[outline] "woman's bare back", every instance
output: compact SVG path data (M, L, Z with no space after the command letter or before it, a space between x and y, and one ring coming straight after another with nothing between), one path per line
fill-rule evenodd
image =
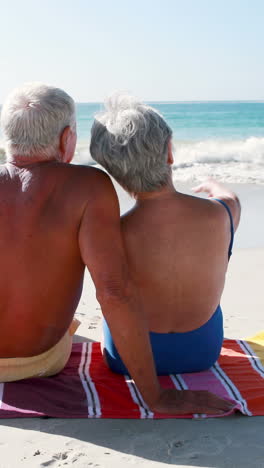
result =
M198 328L210 319L219 303L223 289L228 261L228 248L230 240L230 222L227 212L218 202L206 200L174 192L168 194L137 202L136 207L122 217L122 227L129 264L131 274L139 289L143 309L147 317L150 330L161 333L174 332L185 332Z

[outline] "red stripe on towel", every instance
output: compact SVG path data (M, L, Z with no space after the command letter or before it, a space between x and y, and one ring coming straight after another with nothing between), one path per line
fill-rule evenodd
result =
M101 408L102 418L140 418L140 411L138 405L133 402L129 389L124 376L113 373L103 361L99 343L93 343L92 362L90 366L90 375L93 381L96 382L96 388L101 404Z
M263 415L264 395L263 397L264 380L259 373L254 370L251 364L252 357L243 351L239 344L234 340L226 340L222 349L220 358L219 359L219 364L239 391L242 397L246 400L248 409L253 415Z

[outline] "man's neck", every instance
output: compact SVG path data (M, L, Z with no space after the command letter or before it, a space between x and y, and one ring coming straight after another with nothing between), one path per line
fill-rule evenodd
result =
M8 156L7 163L15 166L23 168L23 167L36 166L46 163L58 162L58 161L55 157L53 158L48 158L50 157L44 158L42 157L40 158L36 156L28 156L16 155L14 156Z

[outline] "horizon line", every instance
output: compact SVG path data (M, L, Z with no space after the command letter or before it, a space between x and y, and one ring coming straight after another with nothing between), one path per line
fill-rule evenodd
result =
M264 103L264 98L262 99L225 99L193 100L149 100L151 99L146 100L142 100L142 101L147 103L162 104L189 104L210 103ZM77 100L74 104L104 104L104 101L81 101ZM2 107L3 103L2 104L1 102L0 107Z
M201 100L150 100L152 99L143 100L143 102L152 103L160 103L164 104L169 103L175 104L180 103L178 104L185 103L264 103L264 98L262 99L244 99L246 100L240 99L223 99ZM102 104L105 102L103 101L81 101L77 100L75 104Z

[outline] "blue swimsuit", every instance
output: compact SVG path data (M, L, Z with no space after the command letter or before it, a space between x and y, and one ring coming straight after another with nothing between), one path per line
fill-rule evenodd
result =
M203 371L209 368L215 363L219 356L221 350L223 339L223 318L220 304L210 319L203 325L197 329L188 332L180 333L162 333L150 332L150 339L156 370L158 375L164 375L178 373L186 373ZM110 369L115 372L121 374L129 374L121 359L113 341L107 322L103 319L103 330L104 336L105 356ZM233 219L228 205L223 200L215 199L225 207L230 218L231 238L228 253L228 259L231 255L234 235Z

